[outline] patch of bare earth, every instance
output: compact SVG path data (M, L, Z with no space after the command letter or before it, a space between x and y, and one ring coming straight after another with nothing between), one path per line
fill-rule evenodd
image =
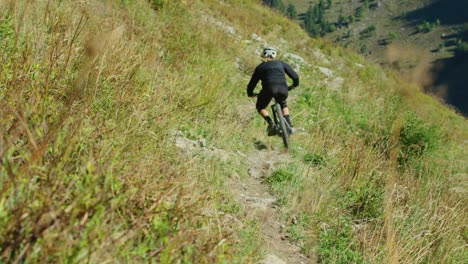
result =
M247 169L249 177L242 179L238 177L231 177L226 181L226 185L240 205L243 205L247 220L255 220L261 227L261 231L263 243L263 249L266 254L264 260L260 263L271 264L281 264L286 263L290 264L311 263L316 263L314 259L301 253L301 248L297 245L288 240L288 234L284 232L283 227L286 225L281 220L279 209L276 204L277 198L271 192L265 180L271 175L272 171L291 159L289 154L273 150L260 150L246 156L249 165Z
M301 264L316 263L315 258L302 254L300 247L289 240L288 235L283 229L287 223L283 223L281 219L279 208L276 204L277 198L271 192L266 180L274 170L286 163L291 161L291 157L288 153L272 150L264 149L255 151L247 155L239 152L233 153L208 145L205 140L190 140L180 131L174 131L173 135L175 141L175 145L183 151L188 157L201 154L210 157L215 157L220 160L224 161L241 157L247 160L248 165L245 169L247 170L248 177L241 177L235 174L225 180L226 190L229 190L238 204L241 205L246 213L246 221L253 220L260 225L263 244L260 252L265 252L265 257L261 263L268 264ZM235 222L239 222L231 216L225 215L226 221Z

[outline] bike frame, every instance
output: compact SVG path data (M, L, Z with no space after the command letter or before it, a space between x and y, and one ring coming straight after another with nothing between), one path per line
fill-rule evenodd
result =
M288 151L289 148L289 133L288 128L289 130L289 125L285 119L283 115L282 109L280 105L276 100L276 98L273 100L275 100L273 105L271 105L273 116L273 120L277 129L279 130L278 133L282 138L284 146ZM254 94L254 96L258 96L258 94Z
M285 149L289 149L289 138L288 125L283 115L282 109L279 103L278 103L275 98L275 103L271 106L273 115L273 119L276 125L279 130L279 134L281 135Z

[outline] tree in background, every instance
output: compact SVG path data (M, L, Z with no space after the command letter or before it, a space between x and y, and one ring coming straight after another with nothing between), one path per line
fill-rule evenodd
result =
M289 3L287 8L286 11L287 16L291 19L296 19L297 17L297 12L296 8L293 4Z
M282 0L262 0L262 2L271 8L278 10L284 13L285 13L285 6Z
M319 3L318 4L321 9L325 9L325 1L323 0L319 0Z
M365 10L366 10L364 6L360 6L360 7L356 9L355 16L359 22L365 15Z
M343 14L343 8L341 8L339 12L338 25L340 27L344 26L348 26L348 22L346 18Z
M315 6L310 5L303 19L304 21L304 28L312 37L316 37L336 30L335 24L328 22L325 15L325 10L327 7L324 0L320 0ZM328 1L328 8L331 4L331 1Z
M359 33L360 37L361 40L366 38L373 37L371 36L375 35L376 27L375 25L369 25L368 27L363 30Z
M319 31L317 25L316 26L317 19L317 15L315 10L316 9L311 6L309 6L308 10L305 15L303 19L304 21L304 25L305 29L311 36L315 37L319 35Z
M460 54L468 54L468 42L464 42L463 40L457 40L455 51Z
M320 2L319 4L314 6L313 11L314 16L315 18L315 22L317 23L321 23L323 21L324 11L324 7Z
M440 20L438 19L436 19L436 21L432 23L427 21L425 21L417 26L417 31L421 33L427 33L432 31L439 26L440 26Z
M369 9L370 5L369 6L369 1L367 0L365 0L363 6L367 9Z

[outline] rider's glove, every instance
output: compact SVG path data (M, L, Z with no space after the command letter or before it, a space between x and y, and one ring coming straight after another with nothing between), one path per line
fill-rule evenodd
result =
M295 87L296 86L292 86L292 85L288 87L288 91L290 91L294 89Z
M252 92L254 91L248 91L247 94L248 97L253 97L256 95Z

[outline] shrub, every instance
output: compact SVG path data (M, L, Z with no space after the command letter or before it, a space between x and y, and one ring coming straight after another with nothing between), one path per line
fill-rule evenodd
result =
M389 33L389 37L391 40L395 40L399 38L399 34L397 32L393 32L393 31Z
M286 11L287 16L291 19L296 19L297 17L297 12L296 8L293 4L289 3L287 8Z
M438 144L439 138L439 131L438 127L425 124L422 120L417 117L415 113L411 112L406 115L404 123L402 128L400 132L400 149L399 164L401 165L405 163L414 158L420 157L429 151L433 150Z
M368 181L363 184L352 189L348 191L342 199L343 207L347 209L355 219L377 219L382 216L383 210L383 190L377 186L374 181Z
M360 47L360 53L364 53L367 52L367 46L364 44L363 43Z
M425 21L417 26L417 31L423 33L427 33L433 31L436 27L440 25L440 21L438 18L436 21L432 23L427 21Z
M12 58L8 58L15 52L15 43L16 39L14 29L8 18L1 20L0 23L0 50L2 50L2 54L0 56L0 60L4 55L6 59L10 59Z
M153 9L158 10L162 8L164 4L165 0L150 0L150 3Z
M277 183L281 183L291 181L295 176L294 172L291 169L287 168L281 168L276 170L272 172L272 174L267 180L268 183L272 184Z
M303 104L309 107L312 107L314 104L314 96L309 92L305 92L301 94L300 95L298 101Z
M338 25L339 27L343 26L347 26L348 22L346 18L346 16L345 18L341 12L338 19Z
M456 51L460 53L468 53L468 43L463 41L458 41L456 47Z
M375 25L370 25L359 33L360 35L360 39L368 38L372 36L375 32L376 28Z
M303 160L305 163L309 163L315 166L319 166L319 165L323 164L324 160L324 158L322 155L318 154L312 154L308 153L303 156Z
M360 7L358 8L357 8L355 13L355 17L359 20L364 17L365 13L365 9L364 7Z
M353 222L348 218L342 215L338 215L336 220L331 223L323 223L320 232L320 236L318 252L319 263L363 263L363 256L359 252L357 243L354 240L354 236L352 228Z

